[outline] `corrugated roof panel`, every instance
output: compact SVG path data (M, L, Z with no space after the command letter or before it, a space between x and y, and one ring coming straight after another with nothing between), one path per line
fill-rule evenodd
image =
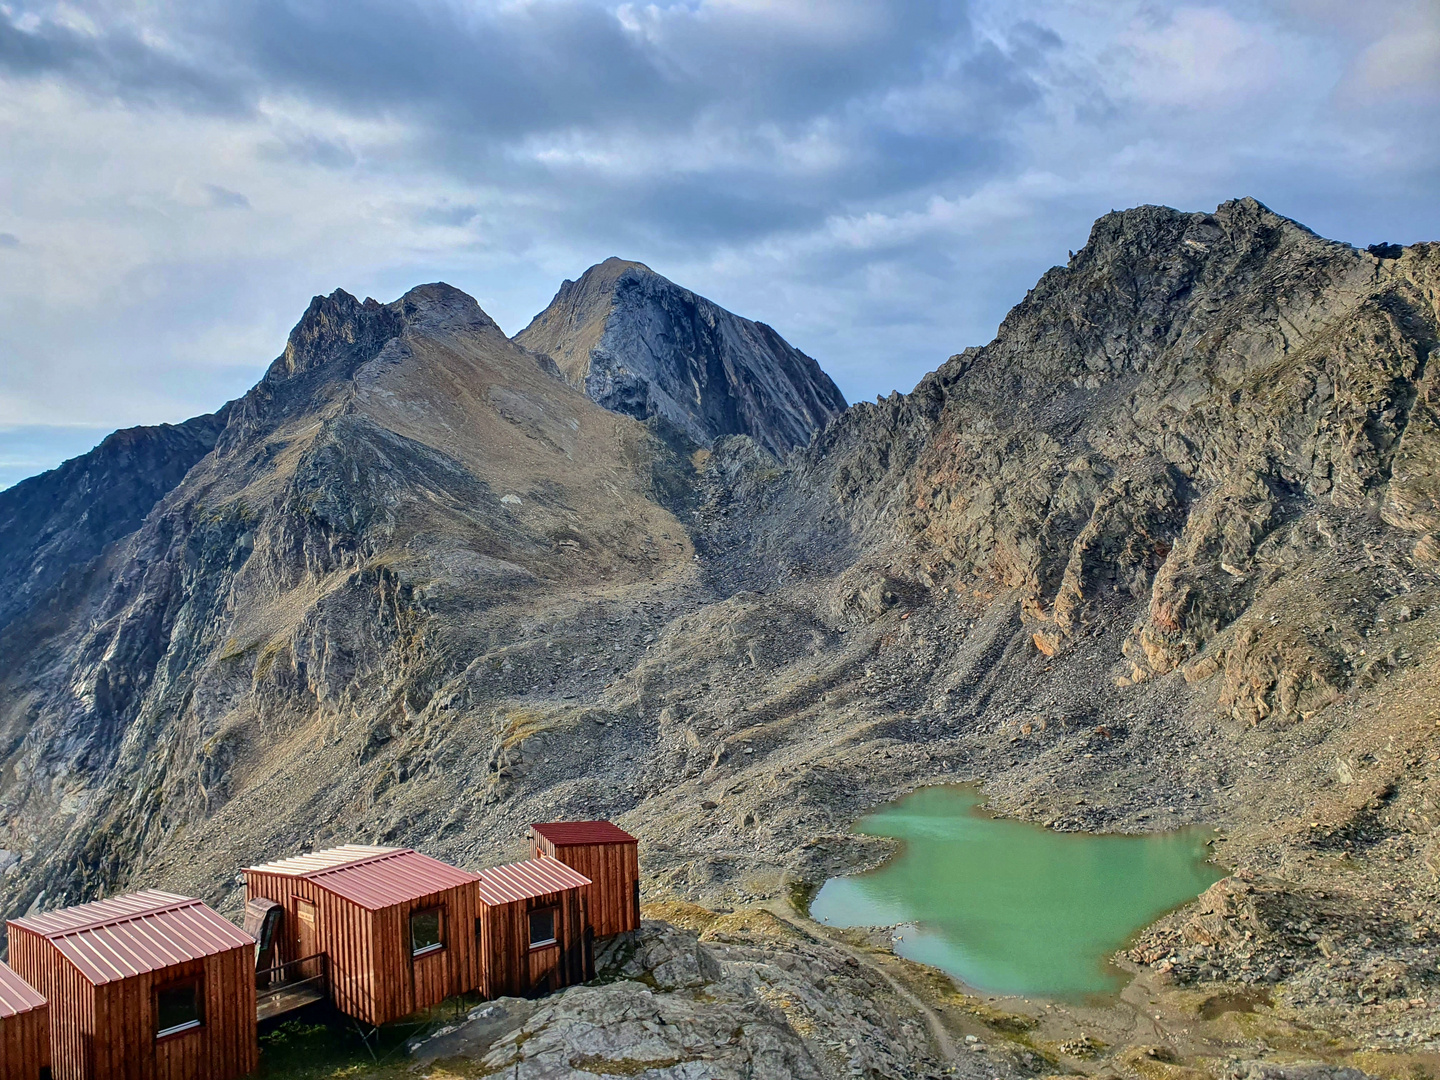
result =
M532 824L531 829L557 846L626 843L637 842L637 838L607 820L593 821L569 821Z
M479 874L479 890L481 898L485 903L494 906L558 892L591 884L591 880L558 860L546 858L526 860L483 870Z
M170 908L200 902L192 898L156 890L145 890L138 892L74 906L47 913L9 920L20 926L47 937L101 925L108 922L121 921Z
M409 849L394 849L388 854L361 862L310 873L305 876L327 890L370 910L376 910L475 882L478 876Z
M355 845L347 845L250 867L251 871L303 877L342 897L370 910L377 910L476 881L476 875L409 849Z
M252 938L198 900L155 891L146 891L10 922L46 937L92 983L100 985L253 944Z
M352 844L304 854L249 867L252 871L308 877L316 873L394 853L406 849Z
M0 961L0 1019L12 1017L47 1006L46 999L4 963Z

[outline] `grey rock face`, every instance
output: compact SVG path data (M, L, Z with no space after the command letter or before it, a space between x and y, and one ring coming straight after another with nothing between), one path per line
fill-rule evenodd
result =
M792 347L770 327L740 317L676 285L642 265L613 258L588 270L578 282L566 281L550 305L514 338L518 343L553 360L567 380L605 408L644 420L663 432L675 431L703 447L723 435L746 434L778 458L809 441L811 435L846 408L843 396L814 360Z
M788 464L785 478L744 488L753 501L732 517L764 525L750 537L766 568L789 558L814 564L859 532L874 546L900 535L909 547L910 579L930 587L979 582L1018 592L1022 622L1038 650L1050 657L1116 623L1131 623L1117 675L1133 685L1183 669L1196 682L1220 673L1220 705L1237 720L1287 722L1324 707L1360 673L1366 632L1391 587L1366 592L1353 619L1331 620L1325 612L1353 607L1343 572L1318 559L1323 550L1382 547L1407 588L1429 580L1429 544L1440 525L1440 422L1436 414L1439 245L1419 244L1388 261L1323 238L1247 198L1201 214L1148 206L1105 216L1067 266L1052 268L1006 318L994 342L954 356L908 394L854 407ZM1310 586L1291 597L1299 566Z
M527 1080L585 1080L620 1075L662 1080L815 1080L838 1076L877 1078L1010 1077L1018 1073L1013 1061L1001 1056L947 1067L927 1039L922 1019L879 978L838 949L799 935L784 941L747 935L717 941L661 922L646 921L640 931L611 940L596 959L602 976L597 984L575 987L534 1004L507 999L475 1009L469 1022L416 1047L413 1053L423 1062L456 1057L476 1059L495 1074Z

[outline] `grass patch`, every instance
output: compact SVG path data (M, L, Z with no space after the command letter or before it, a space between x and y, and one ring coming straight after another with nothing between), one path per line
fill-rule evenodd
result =
M1157 1045L1153 1046L1133 1046L1120 1055L1119 1061L1126 1070L1148 1080L1211 1080L1210 1073L1184 1064L1169 1047Z
M701 934L701 940L740 941L777 941L800 942L811 940L808 936L791 924L782 920L763 908L746 908L718 918Z
M267 642L261 651L257 659L253 681L258 683L264 680L271 670L276 659L287 646L288 640L282 637L276 637Z
M1435 1055L1413 1055L1400 1052L1372 1051L1361 1051L1351 1055L1348 1063L1374 1076L1382 1077L1386 1080L1435 1080Z
M368 1047L347 1020L322 1024L293 1019L260 1034L260 1064L252 1077L261 1080L415 1080L414 1063L406 1051L406 1043L430 1029L463 1021L466 1010L480 999L470 995L453 998L406 1021L384 1026ZM459 1058L437 1061L426 1073L435 1080L453 1077L462 1080L485 1076L491 1073L477 1060Z
M810 918L810 907L819 891L819 886L811 881L797 880L789 883L787 889L788 900L793 910L799 915L806 918Z
M243 643L232 637L226 640L218 657L219 661L231 661L239 659L256 649L260 645L258 641Z
M354 1030L333 1026L290 1021L260 1035L260 1066L254 1076L266 1080L388 1080L400 1077L406 1072L409 1062L403 1055L403 1041L414 1032L408 1029L402 1036L382 1031L374 1058Z
M554 726L553 718L537 710L520 708L500 713L501 737L502 745L507 749L512 749L527 738L549 729Z
M707 929L719 918L718 914L699 905L681 900L660 900L642 904L642 914L644 918L670 923L671 925L701 933Z
M1009 1035L1021 1035L1036 1028L1039 1023L1038 1019L1027 1015L1005 1012L973 998L963 997L957 1004L960 1008L974 1016L992 1030Z

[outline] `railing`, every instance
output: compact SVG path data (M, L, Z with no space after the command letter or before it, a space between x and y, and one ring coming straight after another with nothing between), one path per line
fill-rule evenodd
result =
M328 955L323 953L305 957L256 972L257 1002L257 1015L262 1018L281 1014L327 998L329 994Z

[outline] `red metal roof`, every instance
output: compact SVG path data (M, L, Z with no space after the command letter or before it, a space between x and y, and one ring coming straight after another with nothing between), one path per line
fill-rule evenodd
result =
M318 871L365 861L381 855L391 854L405 849L351 844L274 861L247 868L253 871L304 877L309 877Z
M479 891L481 899L488 905L494 906L558 892L591 884L591 880L558 860L548 858L527 860L482 870L479 875Z
M9 920L10 924L44 936L93 984L101 985L254 944L254 940L199 900L153 890L136 893L25 918Z
M0 961L0 1019L12 1017L48 1006L46 999L5 964Z
M532 824L531 829L557 846L627 843L636 843L638 839L607 820L593 821L572 821Z
M311 880L327 890L369 910L381 909L474 882L477 876L409 849L381 848L349 845L249 868L254 871L289 874Z

